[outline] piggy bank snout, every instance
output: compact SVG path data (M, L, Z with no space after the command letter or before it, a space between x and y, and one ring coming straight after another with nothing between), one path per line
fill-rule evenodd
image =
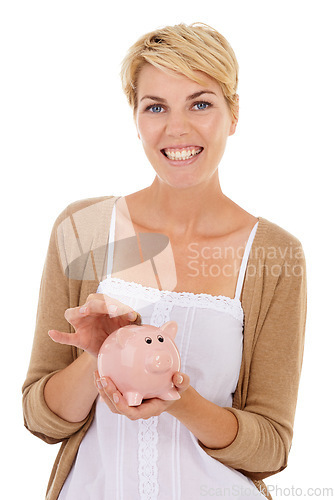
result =
M149 372L156 372L163 373L168 371L172 368L173 361L172 357L170 353L165 351L156 351L148 356L145 363L146 367Z

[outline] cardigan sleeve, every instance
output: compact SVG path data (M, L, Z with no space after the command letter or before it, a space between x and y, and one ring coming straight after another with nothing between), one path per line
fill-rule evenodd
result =
M71 346L63 345L53 342L48 334L48 330L53 329L72 333L74 330L64 317L64 313L67 308L71 307L70 302L69 279L65 274L60 258L57 237L57 229L61 221L67 217L69 206L58 216L53 226L43 270L40 286L34 339L28 372L22 389L23 397L23 408L24 424L28 430L48 443L54 443L62 441L80 429L89 417L82 422L74 423L68 422L59 417L48 408L44 398L44 388L47 382L57 371L61 370L73 362L76 356L76 350Z
M299 256L285 261L283 265L269 306L264 319L255 338L251 360L246 403L244 409L228 408L238 419L238 430L236 438L230 445L222 449L210 449L199 443L208 454L226 465L238 470L252 479L263 479L284 469L287 465L287 460L292 441L293 427L302 362L303 353L307 305L306 276L306 264L303 250L300 245Z

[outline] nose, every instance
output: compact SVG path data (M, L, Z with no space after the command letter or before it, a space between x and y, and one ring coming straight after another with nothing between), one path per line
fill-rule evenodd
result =
M157 351L147 358L146 362L146 366L149 372L153 372L153 373L157 372L162 373L166 372L171 368L172 364L172 359L171 355L167 352L163 351Z
M174 110L169 112L166 124L166 134L170 136L177 137L187 134L190 130L190 125L189 121L183 112Z

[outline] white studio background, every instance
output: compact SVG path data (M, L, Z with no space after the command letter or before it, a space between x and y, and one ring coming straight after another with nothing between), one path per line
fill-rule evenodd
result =
M168 24L205 22L216 28L228 39L235 51L240 67L240 118L236 134L230 139L219 171L223 192L250 213L264 217L288 230L302 241L308 265L308 313L304 364L295 423L295 432L287 470L266 480L275 499L294 496L293 489L301 488L303 496L320 495L316 488L334 487L332 469L332 387L333 326L331 321L333 268L332 148L334 102L332 9L331 1L310 2L293 0L276 2L254 0L186 1L119 3L103 1L25 1L6 0L0 6L0 93L1 159L2 295L2 428L5 445L2 487L3 498L43 499L58 445L50 446L30 434L23 426L21 407L21 387L26 375L32 343L40 280L52 225L58 215L70 202L87 197L128 194L148 186L153 180L153 170L142 150L133 125L132 114L122 93L119 75L120 63L128 48L142 34Z

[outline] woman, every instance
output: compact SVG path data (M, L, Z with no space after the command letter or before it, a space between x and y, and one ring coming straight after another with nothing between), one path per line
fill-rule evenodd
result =
M170 26L145 35L130 48L122 67L123 88L132 107L139 139L156 174L152 186L123 197L110 196L79 201L68 206L59 216L53 228L41 285L34 345L29 369L23 390L25 424L30 431L50 443L63 441L48 486L47 499L107 499L111 498L194 499L207 495L235 498L272 497L261 480L286 468L290 446L302 359L306 312L306 272L304 255L300 242L292 235L272 222L248 213L222 193L217 169L226 147L227 138L235 132L238 119L238 65L233 51L224 37L207 25L198 24ZM153 398L131 408L111 379L99 377L96 360L99 349L106 337L119 327L133 322L160 326L170 320L178 322L176 341L181 357L181 371L172 378L181 398L171 402Z

